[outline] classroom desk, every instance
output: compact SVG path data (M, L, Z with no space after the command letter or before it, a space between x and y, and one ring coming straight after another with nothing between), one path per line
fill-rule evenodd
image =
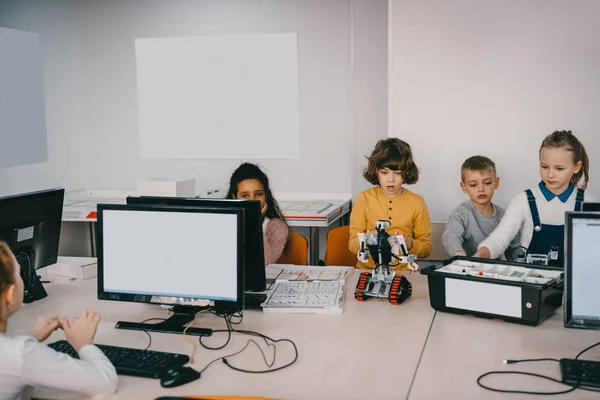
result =
M353 294L358 271L352 271L347 281L343 314L269 314L258 311L246 311L243 323L235 328L255 330L275 338L291 338L300 349L297 363L285 370L267 374L245 374L231 370L219 361L204 371L199 380L175 389L162 389L157 380L119 376L119 390L110 399L153 399L162 395L240 395L295 399L479 399L538 398L538 396L513 396L487 391L477 386L476 380L479 375L492 370L517 370L534 372L560 378L559 365L549 362L504 365L502 359L573 357L582 349L600 340L599 332L565 329L562 320L562 309L538 326L533 327L467 315L437 313L430 307L426 276L413 273L407 277L413 285L413 295L402 305L394 306L385 301L371 299L362 304L354 300ZM74 318L84 306L96 310L103 314L96 338L98 343L144 348L149 342L144 332L116 330L113 325L119 320L138 320L169 315L167 310L155 305L96 300L96 280L74 281L53 277L54 283L45 285L49 294L48 298L27 305L9 320L9 334L26 333L38 315L56 313ZM564 386L523 376L500 376L488 378L485 382L493 387L545 391L564 390ZM200 370L215 358L241 350L249 338L235 334L225 350L211 351L198 347L193 367ZM192 347L179 335L152 333L152 350L190 354ZM260 369L264 366L260 352L253 348L233 359L240 367ZM194 325L216 329L225 328L222 320L210 314L201 314ZM74 398L73 394L47 389L38 389L35 396L51 398ZM290 345L280 345L277 351L277 366L290 361L292 354ZM571 399L597 399L599 394L578 390L560 397ZM226 338L222 333L206 340L209 345L219 346ZM594 360L600 359L600 349L593 349L582 357ZM47 341L51 342L65 337L62 331L56 331ZM424 261L422 267L431 263Z
M247 374L230 370L221 362L215 363L204 372L199 380L175 389L162 389L158 380L119 376L119 390L111 399L153 399L161 395L246 395L293 399L391 399L406 398L435 312L429 306L425 276L414 273L408 277L413 284L413 295L404 305L396 306L382 300L370 300L361 304L352 297L358 273L353 270L348 279L343 314L269 314L258 311L245 311L243 323L235 328L255 330L275 338L289 338L295 341L299 351L298 362L287 369L269 374ZM96 299L96 280L65 282L54 276L55 283L45 285L49 292L49 297L26 306L9 321L9 334L26 333L37 315L56 312L71 317L77 316L82 307L94 309L103 314L96 338L98 343L144 348L148 343L147 334L137 331L116 330L113 325L119 320L140 320L168 315L167 310L155 305L101 301ZM225 350L211 351L198 347L193 366L200 370L215 358L238 351L247 343L248 337L235 334ZM190 354L192 347L179 335L152 333L152 349ZM231 360L233 364L252 369L264 369L264 362L256 347ZM225 328L223 320L210 314L201 314L194 325L219 329ZM292 359L291 345L281 344L277 348L278 366ZM68 393L47 389L40 389L35 392L36 397L55 398L73 398ZM205 342L216 347L225 341L225 334L220 333ZM47 341L51 342L64 338L62 331L56 331ZM54 290L53 285L63 285Z
M466 315L459 315L437 312L410 393L409 399L428 399L441 398L440 392L448 399L504 399L539 398L540 396L516 394L511 395L482 389L477 385L476 380L480 375L489 371L527 371L561 379L560 366L555 362L540 362L512 364L503 364L504 359L555 358L573 358L583 349L600 341L600 332L564 328L562 306L556 313L536 327L505 322L497 319L487 319ZM484 378L483 383L494 388L545 392L562 391L568 389L566 386L543 379L513 374L509 375L495 375ZM559 395L559 399L599 399L600 394L581 390L576 390L567 394ZM581 359L600 360L600 349L596 348L582 355Z
M280 207L288 224L293 227L308 227L310 248L309 265L319 265L319 238L320 228L327 228L340 219L347 224L347 218L350 210L351 200L351 194L320 194L288 193L277 193ZM111 190L82 190L80 191L67 193L63 210L63 222L81 222L89 224L90 246L90 253L92 257L96 257L96 233L95 228L97 203L125 204L127 195L137 195L134 191Z

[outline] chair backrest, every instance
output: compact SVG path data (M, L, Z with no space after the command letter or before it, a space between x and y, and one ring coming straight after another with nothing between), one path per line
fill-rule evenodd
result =
M445 229L446 224L442 223L431 223L432 228L431 237L430 236L432 247L432 253L428 257L424 258L428 260L433 260L437 261L444 260L448 257L443 246L442 239L442 235Z
M325 265L344 266L356 266L357 262L357 256L348 250L349 237L349 226L343 226L341 227L335 228L329 231L327 235L327 247L324 261Z
M292 232L291 232L288 239L287 247L284 251L282 255L277 261L278 264L308 265L308 242L306 238L302 235Z

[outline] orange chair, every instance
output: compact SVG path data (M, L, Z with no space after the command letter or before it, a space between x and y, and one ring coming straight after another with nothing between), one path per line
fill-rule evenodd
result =
M281 257L277 260L277 264L283 264L306 265L308 264L308 243L307 239L303 236L297 233L291 232L288 240L287 247L284 251Z
M342 227L335 228L329 231L327 235L327 246L324 263L330 266L356 266L357 262L357 256L348 250L349 237L349 226L340 226Z

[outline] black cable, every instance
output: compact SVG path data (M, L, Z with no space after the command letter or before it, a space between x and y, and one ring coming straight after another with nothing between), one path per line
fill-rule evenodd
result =
M569 393L581 387L577 385L573 386L568 389L563 391L547 392L542 392L514 390L498 389L486 386L480 382L484 377L495 374L510 374L532 376L542 378L565 385L569 386L571 385L566 384L559 380L543 375L528 372L512 371L491 371L480 375L477 379L477 384L483 388L491 391L505 393L522 394L545 395L553 395Z
M149 339L149 342L147 346L143 349L144 351L148 350L151 346L152 342L152 340L151 336L149 332L145 330L143 330L144 334L145 332ZM163 318L150 318L140 322L143 323L150 321L155 320L165 321L167 319Z
M213 333L227 332L228 336L227 341L221 346L213 348L205 345L202 341L202 337L199 337L200 344L205 348L211 350L218 350L224 348L231 340L232 333L237 333L252 336L259 337L264 340L268 347L272 347L274 351L273 360L269 363L263 350L254 340L250 339L242 349L237 352L221 357L216 358L210 362L200 371L201 373L214 363L220 360L230 368L236 371L248 373L267 373L281 370L290 366L297 361L299 354L296 344L290 339L278 339L276 340L258 332L246 330L235 330L232 326L231 317L236 314L228 314L226 315L221 315L224 319L226 323L227 329L223 330L213 330ZM231 365L227 359L239 354L245 350L251 343L254 343L259 349L268 369L264 370L247 370ZM275 344L280 342L287 342L291 343L294 349L295 353L294 359L289 363L279 367L271 368L275 363L276 357L276 348ZM243 318L243 314L241 311L236 313L241 318ZM241 319L237 322L240 323ZM270 340L273 344L269 343Z
M218 350L222 349L228 345L231 339L231 334L233 330L230 323L229 319L230 318L226 315L221 316L224 318L227 326L227 330L214 330L211 332L215 333L224 332L228 332L228 337L226 341L223 345L216 347L212 347L205 345L202 341L203 336L199 336L199 341L200 345L206 349L211 350ZM215 313L213 314L217 315L219 314Z
M592 345L586 348L576 355L575 359L578 359L581 355L595 347L599 346L600 344L600 342L597 343Z
M560 362L560 360L552 358L540 358L536 359L529 359L511 360L513 359L504 360L504 363L507 364L511 364L527 362L531 362L548 361Z
M600 392L600 390L593 389L585 386L581 386L579 382L574 385L569 384L557 379L547 376L529 372L513 371L491 371L480 375L477 379L477 384L483 388L491 391L505 393L523 394L544 395L555 395L568 393L578 389L593 392ZM499 389L490 387L483 384L481 380L487 376L494 375L496 374L509 375L507 374L532 376L548 380L571 387L563 391L547 392L524 391L518 390ZM531 362L550 361L560 363L560 360L552 358L539 358L537 359L529 359L515 360L509 359L503 361L507 364L513 364L525 362ZM583 349L574 359L577 359L584 353L591 349L600 345L600 342Z

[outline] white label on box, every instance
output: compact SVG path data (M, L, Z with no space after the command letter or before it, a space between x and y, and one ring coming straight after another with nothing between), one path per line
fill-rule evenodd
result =
M468 281L456 279L445 279L445 292L446 296L445 301L447 307L488 313L519 318L522 318L522 295L520 287Z

